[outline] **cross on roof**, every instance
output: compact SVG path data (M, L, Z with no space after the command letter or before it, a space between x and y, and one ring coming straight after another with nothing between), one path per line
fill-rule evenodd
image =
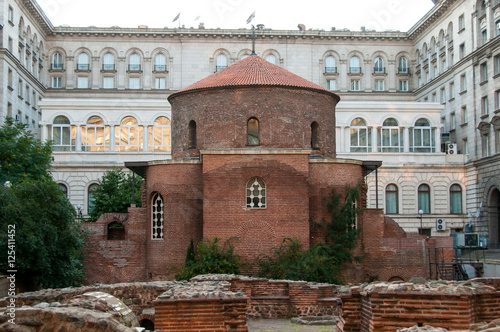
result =
M255 35L255 27L256 26L252 25L252 36L246 38L251 39L252 39L252 51L251 56L255 56L257 55L255 51L255 40L260 37Z

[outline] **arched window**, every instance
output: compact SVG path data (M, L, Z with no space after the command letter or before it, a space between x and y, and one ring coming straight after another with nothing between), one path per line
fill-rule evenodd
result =
M418 187L418 211L422 210L424 214L429 214L430 212L430 188L427 184L423 184Z
M89 58L88 54L84 53L80 53L78 57L77 69L80 70L88 70L90 69L89 62Z
M271 63L274 64L276 64L276 57L274 55L270 54L266 56L266 60Z
M450 213L453 214L461 214L463 213L462 204L462 190L461 186L457 184L453 184L450 188Z
M54 70L63 70L63 58L61 54L62 53L57 52L52 55L51 69Z
M247 182L246 191L246 202L247 200L246 206L247 208L256 209L266 208L266 185L264 181L260 178L254 177Z
M250 145L260 145L260 128L258 119L254 118L250 118L247 123L247 144Z
M409 73L408 64L408 59L405 57L400 57L398 63L398 73L404 74L408 74Z
M315 120L311 125L311 148L317 150L319 150L319 126L317 122Z
M115 221L108 224L107 233L107 240L125 240L125 228L123 224L119 222Z
M164 205L162 196L158 193L155 193L152 198L151 211L151 239L164 239Z
M361 72L360 61L359 57L355 56L352 56L350 60L350 71L348 71L352 74L360 74Z
M327 56L325 60L325 73L336 73L337 71L336 65L336 61L334 56Z
M420 152L424 153L435 152L435 129L431 128L430 124L428 120L424 118L419 118L415 123L415 125L410 136L410 152Z
M75 147L76 127L71 126L70 122L68 118L64 116L57 116L54 120L52 126L52 131L53 151L74 151Z
M171 145L171 123L169 119L165 117L161 116L156 119L153 126L149 128L149 151L162 151L166 152L170 151Z
M88 208L88 214L90 215L95 205L95 196L97 192L98 186L99 188L98 184L94 183L95 184L91 184L88 188L88 200L87 204Z
M217 58L216 71L218 71L227 67L227 59L226 55L222 54L218 55Z
M134 53L130 55L129 62L129 71L139 71L141 70L140 57L137 53Z
M191 120L189 124L189 129L188 127L189 133L189 144L188 148L193 149L195 149L197 146L197 129L196 122L193 120Z
M384 61L383 60L381 57L376 57L374 61L374 73L385 73Z
M82 149L85 151L94 151L92 152L101 151L109 151L109 127L105 126L103 119L97 116L92 116L87 122L86 126L82 126L82 140L83 144Z
M351 122L350 131L351 137L350 148L350 152L372 152L371 143L371 129L367 127L365 120L361 118L356 118Z
M114 71L115 69L115 62L114 55L110 53L106 53L104 56L103 61L103 70L106 71Z
M398 187L394 184L389 184L386 188L386 214L398 214Z
M155 63L154 70L160 72L165 72L166 70L166 57L164 54L160 53L155 56Z
M68 197L68 191L67 186L61 183L58 183L58 185L62 193L65 197Z
M134 151L142 151L143 135L143 127L138 125L137 121L134 117L128 116L122 120L120 125L119 130L116 135L117 137L117 145L118 151L123 151L127 152Z
M379 129L378 135L381 152L402 152L404 148L403 140L403 136L400 131L399 125L397 120L393 118L389 118L384 121L381 129Z

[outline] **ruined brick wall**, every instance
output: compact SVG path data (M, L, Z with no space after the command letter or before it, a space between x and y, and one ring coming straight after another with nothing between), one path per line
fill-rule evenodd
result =
M148 167L147 174L148 183L147 194L147 212L145 218L147 222L145 226L146 235L145 242L147 246L147 274L148 280L164 280L172 277L177 270L183 267L190 240L193 239L195 247L202 238L203 210L203 195L201 165L199 162L168 162ZM151 199L156 192L162 195L164 206L164 220L163 239L152 239L151 230Z
M102 215L95 223L84 223L84 228L88 233L83 251L84 255L83 265L87 284L98 283L115 283L120 282L143 281L146 279L146 249L145 208L129 208L128 213L110 213ZM108 240L108 225L113 222L118 222L122 223L125 229L124 240Z
M328 94L298 89L270 87L242 87L203 91L176 96L170 100L172 107L172 155L174 159L197 156L200 149L228 149L247 148L247 120L255 116L260 122L260 146L255 148L275 148L311 149L311 125L315 120L319 125L319 133L318 140L319 150L315 152L331 157L335 156L335 111L336 99ZM189 149L189 138L186 134L191 120L196 121L197 139L197 149Z

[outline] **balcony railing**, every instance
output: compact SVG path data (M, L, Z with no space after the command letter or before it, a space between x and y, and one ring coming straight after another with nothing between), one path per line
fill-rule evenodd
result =
M77 70L81 70L85 71L90 70L90 65L88 64L77 64Z
M114 71L115 69L115 64L103 64L102 69L104 71Z
M141 69L141 65L139 64L129 64L128 66L128 70L131 71L140 71Z
M352 74L361 74L362 72L362 68L360 67L350 67L349 69L349 73Z
M51 68L49 69L54 70L63 70L64 68L63 64L61 63L52 63L51 66Z
M216 66L216 71L219 71L227 67L228 66Z
M161 72L165 72L166 70L166 65L154 65L154 71Z
M409 74L410 72L409 68L408 67L404 68L399 67L398 70L398 74Z
M337 73L337 67L325 67L325 72L326 74L333 73Z
M385 74L386 72L386 68L384 67L374 67L374 69L373 73L376 74Z

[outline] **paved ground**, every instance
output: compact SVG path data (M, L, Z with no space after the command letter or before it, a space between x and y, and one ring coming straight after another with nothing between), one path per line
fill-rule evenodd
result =
M287 319L247 319L248 331L251 332L286 332L290 331L295 332L330 332L335 330L334 326L307 326L303 325L293 324Z

